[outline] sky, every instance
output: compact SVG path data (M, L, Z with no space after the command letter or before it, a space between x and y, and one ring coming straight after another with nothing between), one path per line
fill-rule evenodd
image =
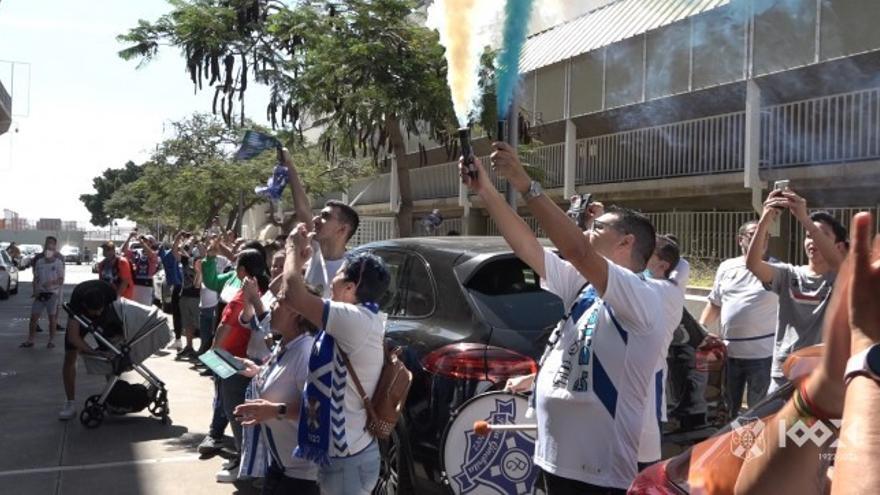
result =
M165 0L0 0L0 80L9 92L11 67L7 61L18 61L30 64L30 78L28 82L26 65L17 65L13 101L13 123L10 131L0 136L0 208L8 208L31 220L43 217L79 221L87 225L90 215L78 198L81 194L93 192L92 179L106 169L122 167L129 160L142 164L163 136L163 125L198 111L210 112L213 93L209 88L196 94L186 72L182 56L176 48L165 47L151 63L138 70L136 61L123 61L116 53L124 47L114 38L137 24L138 19L154 20L171 9ZM607 2L609 0L536 0L540 5L534 11L547 26ZM251 84L246 97L247 117L266 125L264 110L269 97L266 88Z
M114 38L137 23L138 19L154 20L171 9L164 0L0 0L0 60L30 63L31 81L27 84L27 66L16 65L13 123L8 132L0 136L0 208L10 209L29 219L58 218L88 223L90 215L78 198L80 194L93 192L92 179L106 169L122 167L128 160L143 163L163 136L163 124L186 117L197 111L210 112L213 92L207 89L195 94L179 51L167 46L153 62L138 70L136 61L124 61L116 55L123 46ZM265 123L266 92L264 88L249 88L245 104L251 111L246 115L259 123ZM10 91L10 63L0 61L0 81Z

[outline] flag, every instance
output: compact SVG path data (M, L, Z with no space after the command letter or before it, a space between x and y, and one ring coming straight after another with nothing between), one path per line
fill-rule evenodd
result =
M235 155L235 160L247 160L255 157L264 151L281 147L281 143L276 138L256 131L249 131L245 133L242 144Z

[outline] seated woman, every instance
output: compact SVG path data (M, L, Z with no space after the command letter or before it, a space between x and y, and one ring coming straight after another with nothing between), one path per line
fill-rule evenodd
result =
M368 397L374 394L383 363L384 316L379 314L378 302L387 289L390 277L384 261L368 252L347 257L331 282L331 299L323 299L310 293L303 279L301 268L311 252L304 224L299 224L288 239L288 254L284 269L285 288L282 303L288 305L321 330L318 334L309 361L309 375L299 418L299 435L296 456L316 462L319 466L318 480L322 495L346 495L369 494L378 480L380 463L378 442L365 430L367 415L364 403L354 384L356 375Z
M79 284L74 288L69 301L69 306L74 314L86 318L101 328L105 336L118 335L123 333L122 323L112 305L117 298L117 292L111 284L101 280L89 280ZM62 375L66 397L66 401L59 415L60 420L69 420L75 416L76 410L74 403L75 397L76 362L78 353L90 354L99 353L88 345L83 339L88 329L81 326L76 318L69 318L65 339L65 352Z
M262 326L268 326L281 337L265 364L261 366L248 359L241 360L246 367L242 374L253 378L258 398L235 408L235 415L244 426L261 424L260 439L263 449L268 451L268 467L261 493L265 495L278 495L288 493L315 495L319 494L317 482L317 466L308 460L296 459L291 455L297 446L297 434L303 390L309 373L308 364L316 327L305 319L288 305L276 303L272 304L270 314L258 322ZM245 307L242 320L251 320L255 315L254 307L250 304ZM316 289L308 288L311 295L321 295Z

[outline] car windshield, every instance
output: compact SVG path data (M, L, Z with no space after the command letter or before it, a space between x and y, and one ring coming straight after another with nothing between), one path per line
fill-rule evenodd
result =
M532 330L542 330L554 326L565 312L558 297L540 288L540 279L537 273L517 258L503 258L484 264L466 285L486 323L497 328Z

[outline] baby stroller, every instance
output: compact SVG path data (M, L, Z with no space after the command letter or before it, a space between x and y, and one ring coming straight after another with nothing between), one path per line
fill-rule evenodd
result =
M141 363L170 342L171 334L166 318L157 308L144 306L126 299L119 299L111 304L122 322L123 335L109 336L85 315L76 314L66 302L63 306L70 317L75 318L88 334L93 336L101 350L109 352L113 356L83 355L87 373L91 375L103 375L109 378L103 393L89 396L80 415L80 422L88 428L97 428L108 414L120 415L138 412L147 408L152 415L162 420L163 424L170 424L167 390L163 381ZM121 379L122 372L135 371L144 378L145 384L131 384Z

